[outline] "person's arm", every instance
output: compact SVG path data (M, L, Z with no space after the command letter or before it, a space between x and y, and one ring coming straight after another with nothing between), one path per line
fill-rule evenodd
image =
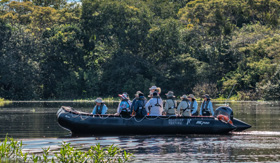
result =
M181 107L182 109L182 105L183 101L181 102L180 102L177 108L177 112L179 115L180 111Z
M159 99L159 104L161 105L160 109L160 113L162 113L159 115L162 115L163 109L162 105L163 107L163 100L161 99Z
M209 104L210 110L212 114L213 117L214 115L214 111L213 106L211 101L209 101Z
M169 103L167 99L165 103L164 111L167 112L169 107ZM164 106L161 104L161 106ZM160 100L159 100L160 101ZM160 103L160 102L159 102Z
M202 111L203 101L200 108L200 115L202 115Z
M195 114L197 111L198 105L196 101L193 103L193 109L194 107L192 114Z
M102 111L102 115L105 115L106 114L108 109L106 105L104 104Z
M150 101L148 101L145 106L145 109L148 114L149 112Z
M139 104L139 101L136 101L133 105L133 110L131 110L136 112L137 109Z
M120 113L120 106L121 102L120 102L117 109L117 113Z
M132 102L131 107L131 111L132 111L136 109L134 108L136 103L136 99L135 98Z
M92 114L96 114L96 106L95 106L92 112Z
M177 105L177 101L175 99L174 102L175 106L174 106L176 109Z

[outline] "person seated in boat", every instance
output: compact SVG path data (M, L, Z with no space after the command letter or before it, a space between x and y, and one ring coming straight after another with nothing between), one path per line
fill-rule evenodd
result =
M149 97L152 97L153 93L156 92L160 95L161 91L161 88L156 86L152 86L150 89L149 87L150 93Z
M201 104L200 113L201 116L210 116L210 115L214 116L214 113L212 104L210 96L207 94L206 94L202 96L204 99L203 103Z
M142 91L137 91L135 95L135 98L132 100L131 109L133 115L134 113L133 110L134 112L134 107L136 102L139 98L139 93Z
M198 110L197 112L198 104L194 95L192 94L191 93L188 97L190 109L191 109L191 115L194 116L198 116Z
M145 108L146 102L147 104L147 99L145 98L143 93L141 91L137 91L136 97L138 98L135 98L135 102L133 103L132 104L131 110L134 112L136 117L143 117L147 115L147 113Z
M107 110L108 110L107 106L103 103L102 98L98 98L95 100L96 104L92 112L92 114L97 115L95 114L103 115L107 114Z
M145 107L146 111L149 116L161 116L163 111L163 102L159 95L157 91L156 90L153 94L151 99L146 103Z
M118 106L117 113L121 115L122 116L130 116L130 112L131 102L129 99L127 94L125 93L117 95L121 98L121 101Z
M167 116L174 115L176 115L176 111L177 103L175 99L174 92L172 91L170 91L166 94L167 98L167 99L165 103L165 108L164 110Z
M180 110L182 110L182 116L191 116L191 111L189 103L188 96L186 95L182 95L184 96L180 97L182 101L180 103L177 108L177 113L180 114Z

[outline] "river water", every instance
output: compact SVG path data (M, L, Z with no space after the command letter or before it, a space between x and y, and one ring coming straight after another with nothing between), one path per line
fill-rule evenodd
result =
M6 135L23 141L25 152L41 152L42 148L46 148L50 147L52 151L58 150L59 146L62 142L71 142L71 145L80 148L87 149L92 145L99 143L104 146L114 144L125 149L135 154L134 162L280 162L280 102L233 102L229 104L234 111L234 117L244 121L252 125L252 128L244 132L236 132L226 135L168 135L128 136L71 137L70 133L59 126L56 119L56 111L62 106L72 106L74 109L88 112L92 111L93 104L88 102L83 103L65 102L15 102L13 103L0 106L0 139L3 139ZM114 113L117 103L107 103L110 113ZM224 103L214 102L214 108L216 108Z

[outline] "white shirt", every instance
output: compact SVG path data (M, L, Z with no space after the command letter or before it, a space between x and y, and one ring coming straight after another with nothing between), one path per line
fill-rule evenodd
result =
M149 112L149 116L161 116L163 111L163 102L161 98L152 98L146 103L145 108L147 112L148 114ZM158 103L161 106L154 106ZM150 111L149 109L150 106Z

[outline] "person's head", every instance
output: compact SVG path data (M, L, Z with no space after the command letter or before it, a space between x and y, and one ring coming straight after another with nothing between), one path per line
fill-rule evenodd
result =
M167 98L175 98L174 93L173 91L170 91L166 94Z
M187 95L184 95L180 97L182 101L183 100L188 100L188 99Z
M157 88L156 86L152 86L152 87L148 89L153 93Z
M123 94L125 94L127 98L128 100L129 98L129 94L127 92L123 92Z
M135 95L136 98L140 96L144 96L144 95L141 91L137 91Z
M97 106L100 106L102 103L102 97L101 99L100 97L95 100Z
M204 101L210 100L210 96L207 94L206 94L201 97L205 100Z
M191 95L188 95L188 100L192 101L196 100L195 96L193 94L189 94Z
M156 92L153 92L152 97L157 97L159 95L158 92L154 91Z
M117 95L122 99L120 100L127 100L128 98L127 94L124 93L122 94Z

